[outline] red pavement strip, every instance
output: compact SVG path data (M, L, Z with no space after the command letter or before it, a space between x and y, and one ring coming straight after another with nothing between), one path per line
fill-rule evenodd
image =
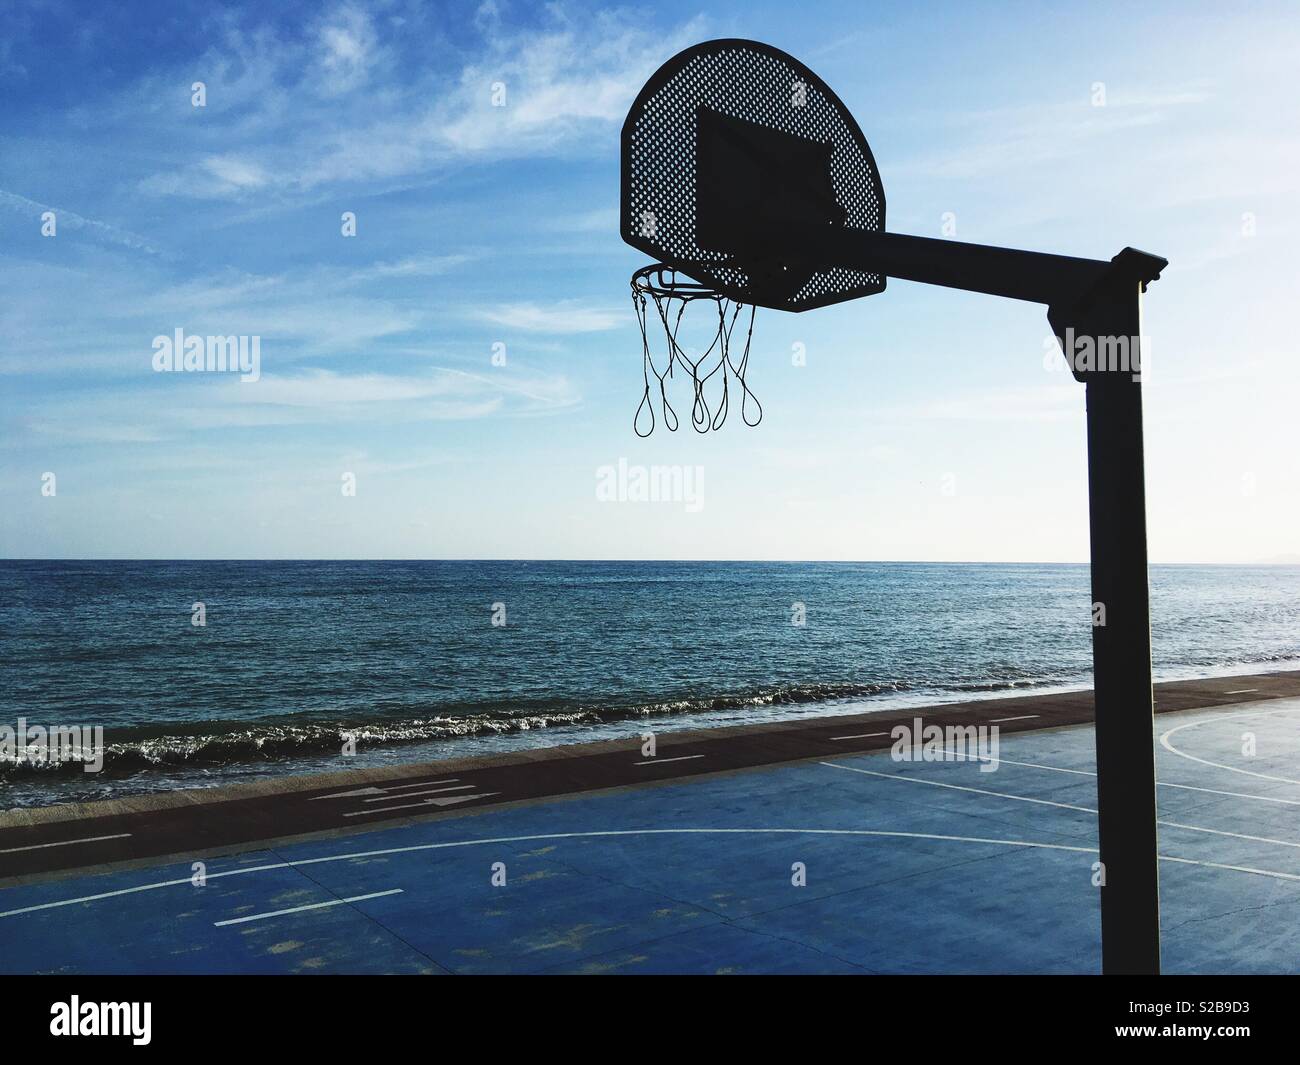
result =
M1002 733L1092 723L1092 691L957 702L914 709L658 734L656 759L643 759L639 729L625 739L491 756L278 779L211 789L183 789L99 802L0 812L0 882L37 880L92 867L138 864L161 857L194 858L248 849L248 845L365 829L384 822L431 818L508 803L889 748L891 727L921 717L926 725L998 725ZM1300 696L1300 671L1156 684L1156 713Z

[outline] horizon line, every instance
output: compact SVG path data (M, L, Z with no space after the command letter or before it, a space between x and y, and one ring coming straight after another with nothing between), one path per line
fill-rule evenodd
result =
M122 556L85 557L75 556L12 557L0 557L0 563L19 562L176 562L251 563L255 562L348 563L473 562L644 564L676 563L705 565L712 564L847 565L884 565L1091 566L1090 560L966 560L944 559L844 559L686 558L488 557L283 557L232 558L228 557L144 557ZM1299 557L1295 559L1240 561L1149 561L1147 566L1261 566L1300 567Z

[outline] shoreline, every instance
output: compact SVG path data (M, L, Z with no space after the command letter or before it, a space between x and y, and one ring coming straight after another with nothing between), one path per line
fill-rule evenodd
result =
M750 694L731 692L712 697L663 696L649 712L632 707L568 704L552 709L559 719L545 722L549 711L540 709L522 725L507 719L509 727L493 728L489 724L465 732L366 742L352 755L348 772L396 769L406 765L495 757L553 748L575 749L590 743L621 739L630 730L664 735L703 730L754 727L874 714L880 715L1001 699L1046 697L1090 692L1086 679L1077 680L1010 682L936 691L903 688L815 698L784 697L764 692ZM0 774L0 814L59 806L80 806L194 790L209 792L227 788L254 787L294 777L334 773L343 734L425 723L423 719L365 722L351 726L294 721L286 727L320 728L330 732L329 743L273 757L235 757L228 760L164 760L83 778L79 772ZM1211 674L1196 666L1168 670L1156 685L1259 676L1263 665L1269 674L1300 672L1296 659L1284 658L1278 662L1234 664ZM99 795L88 794L94 787L78 789L76 783L91 784L106 782ZM564 720L566 714L592 714L592 719ZM674 704L693 701L701 705L681 710ZM224 734L217 732L208 737L219 742ZM155 739L171 738L172 733L160 733ZM15 794L4 803L8 787ZM265 727L284 723L271 719Z
M215 856L266 843L341 834L564 796L657 783L830 756L888 749L890 727L920 718L928 725L997 725L1002 732L1031 731L1092 723L1092 690L1047 695L1026 695L866 713L658 733L656 757L642 758L640 729L632 729L627 738L365 769L274 777L250 783L140 794L119 799L15 809L0 813L0 881L7 885L72 872L158 862L170 856ZM1300 670L1156 684L1156 714L1300 696Z

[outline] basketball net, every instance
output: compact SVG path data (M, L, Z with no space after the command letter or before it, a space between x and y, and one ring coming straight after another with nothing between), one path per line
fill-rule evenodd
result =
M762 407L745 381L755 310L750 304L743 348L737 360L732 358L732 334L746 306L696 282L663 264L653 264L635 272L631 280L632 298L642 337L644 390L634 418L634 430L640 438L650 436L656 425L651 379L656 381L664 423L670 431L677 431L680 422L668 396L668 382L677 371L688 375L692 384L691 424L699 434L720 428L728 416L732 378L740 389L741 416L746 425L755 426L762 420ZM678 339L686 311L694 303L696 315L706 319L694 327L711 328L716 315L716 328L702 355L680 345ZM665 335L666 350L656 354L650 341L649 308L652 303ZM642 431L643 416L648 415L649 426ZM756 411L751 420L750 404Z

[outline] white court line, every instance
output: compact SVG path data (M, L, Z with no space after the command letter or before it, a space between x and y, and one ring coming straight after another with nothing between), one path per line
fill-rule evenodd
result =
M822 766L839 769L870 776L915 783L1038 804L1076 811L1096 814L1095 809L1047 800L999 792L907 776L895 773L885 773L826 762L819 762Z
M776 828L675 828L665 829L603 830L533 834L414 845L370 851L354 852L247 867L206 874L207 880L332 862L371 858L390 855L482 845L584 838L633 837L663 835L708 835L781 834L916 839L963 842L1088 853L1097 853L1097 848L1028 841L877 830ZM192 876L140 885L107 892L44 903L0 912L2 918L176 886L192 885Z
M825 762L819 762L824 766L872 776L956 790L1017 801L1053 806L1074 811L1098 814L1097 809L1013 794L935 781L893 773L885 773ZM1250 835L1165 820L1158 818L1156 824L1197 832L1300 849L1300 843Z
M1224 692L1224 694L1234 694L1255 693L1259 691L1259 689L1241 689Z
M1013 765L1023 767L1036 768L1056 772L1097 777L1095 772L1030 763L1009 760L1000 756L996 758L982 758L978 756L971 756L953 750L945 749L943 753L947 757L984 763Z
M655 758L639 762L633 763L635 765L665 764L679 761L696 759L706 757L702 754L687 756L682 756L671 758Z
M1300 849L1300 843L1221 830L1158 819L1157 824L1170 827L1245 840Z
M24 851L77 844L131 837L132 833L121 833L117 834L30 845L19 847L0 849L0 854L14 853Z
M1295 881L1300 881L1300 876L1295 875L1257 869L1250 867L1204 862L1170 856L1160 855L1160 860L1168 861L1183 864L1190 864L1211 867L1231 871L1235 871L1268 876L1274 878Z
M873 732L873 733L839 736L830 737L831 741L851 740L861 738L868 738L889 735L889 732Z
M451 791L461 791L473 788L477 785L467 784L448 787L436 788L426 791L409 792L404 795L387 795L363 800L363 802L370 803L381 801L390 801L395 798L403 799L422 795L439 793Z
M1214 789L1210 789L1181 784L1157 781L1158 786L1168 787L1177 789L1194 791L1203 793L1289 805L1300 805L1300 800L1293 800L1276 797L1257 795Z
M1040 764L1015 761L1000 756L995 759L967 755L963 753L945 749L945 755L959 759L983 763L1002 764L1038 769L1060 773L1082 775L1095 778L1096 772ZM1300 800L1286 799L1277 797L1235 792L1217 789L1212 789L1158 780L1157 786L1237 798L1247 799L1294 806L1300 806Z
M663 835L732 835L783 834L930 840L1097 854L1098 848L1032 841L881 830L786 828L674 828L663 829L602 830L484 838L355 852L256 866L206 874L207 880L274 870L408 853L474 846L565 839L631 837ZM24 914L164 888L192 884L192 877L145 884L113 891L38 904L0 912L0 919ZM1159 855L1163 860L1300 882L1300 875Z
M1042 715L1032 714L996 719L991 719L988 724L1001 723L1021 720L1036 719Z
M402 893L404 889L393 889L384 891L323 902L214 922L214 927L221 927L312 910L327 908L360 901Z
M1172 753L1189 760L1223 770L1253 777L1296 785L1300 785L1300 780L1252 771L1210 761L1187 753L1173 746L1169 739L1171 735L1184 729L1199 725L1226 720L1235 720L1243 717L1292 712L1300 708L1296 707L1289 707L1280 709L1240 712L1186 723L1167 730L1160 737L1160 744Z

